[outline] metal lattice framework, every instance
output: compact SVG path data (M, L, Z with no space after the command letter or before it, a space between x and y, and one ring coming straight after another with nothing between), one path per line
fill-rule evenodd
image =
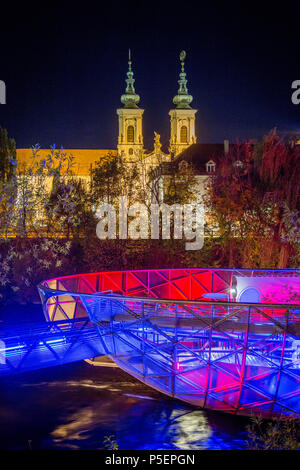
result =
M146 384L168 395L198 406L243 415L259 414L263 416L288 415L300 417L300 304L300 270L275 270L271 271L194 269L177 269L95 273L71 276L46 281L39 286L45 314L48 321L79 318L88 316L97 329L100 346L120 367ZM256 289L260 296L260 303L239 302L245 289ZM273 295L277 303L270 303Z
M0 367L0 376L19 373L30 370L52 366L55 366L70 362L77 361L104 354L103 350L100 343L96 328L91 323L88 318L78 318L31 324L26 324L22 326L1 328L0 333Z

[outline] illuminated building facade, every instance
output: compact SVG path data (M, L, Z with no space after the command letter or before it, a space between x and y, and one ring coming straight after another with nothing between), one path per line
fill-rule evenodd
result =
M173 99L174 107L169 111L170 121L170 134L168 151L164 153L160 140L160 135L154 131L154 148L150 152L144 148L143 129L143 120L144 110L139 107L140 97L135 90L135 82L130 51L129 52L128 68L125 93L121 95L121 102L123 106L117 109L118 123L118 137L117 148L111 149L63 149L66 154L74 156L74 163L73 172L76 177L80 178L88 183L90 179L90 172L96 161L109 154L122 156L127 163L142 164L147 171L178 158L184 158L184 152L191 148L198 150L200 145L204 145L205 157L201 156L207 164L213 158L212 153L214 149L204 144L196 144L195 117L197 110L191 107L193 97L188 93L185 66L186 53L182 51L180 55L181 69L178 82L179 86L177 94ZM18 168L22 169L31 163L32 148L19 148L17 154ZM39 155L43 158L50 154L50 149L39 149ZM211 172L211 167L207 168L206 173Z

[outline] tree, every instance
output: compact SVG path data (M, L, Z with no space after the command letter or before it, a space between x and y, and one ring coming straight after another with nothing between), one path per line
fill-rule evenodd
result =
M57 226L50 225L47 221L51 216L49 209L49 202L51 195L51 188L54 180L58 184L63 185L66 180L72 176L73 157L65 152L61 149L56 149L54 145L50 149L45 158L40 155L40 147L37 145L32 148L32 156L28 164L21 166L18 165L14 183L16 185L17 195L16 201L14 209L11 213L11 225L14 229L15 235L23 237L33 236L40 237L47 235L46 231L51 227L53 237L57 232Z
M13 175L15 170L16 162L16 143L14 139L8 137L8 133L6 129L5 129L0 126L0 182L4 182L10 179Z
M168 173L164 179L164 202L168 204L186 204L194 202L196 199L195 191L196 187L196 180L194 170L191 164L183 161L178 165L170 164Z
M299 206L300 182L298 177L300 168L300 149L296 146L291 146L278 137L275 131L271 131L263 140L252 145L248 142L237 144L233 150L223 157L219 164L217 174L211 178L206 198L206 203L214 217L218 228L222 253L223 263L231 267L235 266L248 267L272 267L283 268L287 266L295 252L296 246L299 240L296 236L293 240L286 235L289 231L289 223L296 213L299 217Z
M69 240L70 236L75 237L80 237L81 231L85 229L86 223L90 222L95 225L95 221L93 217L89 199L89 195L88 190L85 186L83 181L74 177L63 178L65 179L54 178L53 187L49 199L46 204L47 224L48 228L46 232L51 233L51 227Z
M119 196L127 196L128 203L131 204L136 196L136 190L135 190L139 176L138 166L134 164L127 164L122 157L109 154L96 161L95 168L91 168L91 192L92 202L95 208L101 203L104 202L111 204L117 204L117 200Z
M273 130L265 138L261 145L256 146L253 153L253 174L254 178L257 176L259 190L266 200L268 197L274 208L276 215L271 223L272 239L273 243L278 246L279 251L277 268L282 268L286 267L290 257L293 253L296 240L286 239L284 236L286 229L285 222L287 222L289 212L296 211L299 219L300 201L300 181L299 177L300 167L300 146L286 144L283 139L279 138L275 130Z
M259 417L252 418L250 425L247 426L247 447L251 450L299 450L300 442L299 421L289 417L281 420L277 418L270 421L264 420Z
M53 177L62 182L71 176L72 158L62 150L56 150L54 145L44 159L40 154L38 145L32 148L32 157L28 165L17 167L16 172L11 179L2 182L2 191L0 195L0 214L1 222L5 222L5 230L0 247L0 299L5 300L15 294L23 301L33 300L37 298L36 284L44 278L48 277L50 273L58 273L70 250L70 242L58 238L59 223L50 225L49 220L53 221L53 214L49 209L48 205L51 194L50 188ZM66 211L73 209L73 201L66 201L64 206Z
M10 228L11 214L14 209L17 195L16 183L15 178L17 162L16 161L16 144L14 139L8 137L7 130L0 127L0 218L1 234L5 239L10 235L9 232Z

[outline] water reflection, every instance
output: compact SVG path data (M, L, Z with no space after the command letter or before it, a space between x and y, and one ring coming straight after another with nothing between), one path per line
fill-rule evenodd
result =
M54 368L31 372L1 380L0 389L2 406L0 410L0 448L27 448L30 439L32 448L89 449L98 449L103 447L104 436L113 434L121 449L131 450L136 449L245 449L244 430L248 420L244 418L200 410L168 398L140 383L119 369L94 367L84 363L76 363Z

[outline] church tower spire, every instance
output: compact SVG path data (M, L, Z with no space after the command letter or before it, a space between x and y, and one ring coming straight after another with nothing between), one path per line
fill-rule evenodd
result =
M177 109L191 109L190 103L192 102L193 98L192 96L188 94L186 75L184 68L184 61L186 57L186 55L185 51L180 52L181 71L179 75L180 79L178 81L179 86L178 93L173 99L173 103L175 104Z
M119 155L123 156L126 160L132 161L136 161L141 154L143 150L142 118L144 110L139 108L138 104L140 100L140 96L135 91L134 85L135 81L132 68L131 52L129 48L128 66L125 95L124 93L121 97L121 101L124 107L116 110L119 117L119 126L118 149Z
M179 58L181 63L181 70L178 81L179 87L177 94L173 99L173 102L176 107L169 112L171 124L170 143L170 151L173 156L177 155L190 145L196 142L195 129L195 115L197 110L191 108L190 104L193 100L193 96L188 93L187 84L186 73L184 68L186 55L186 51L181 51Z
M131 67L132 63L131 58L131 52L129 48L128 66L127 79L125 80L127 85L125 93L121 97L121 101L125 108L138 108L137 104L139 103L140 99L139 95L135 93L135 91L134 84L135 80L133 77L133 72Z

